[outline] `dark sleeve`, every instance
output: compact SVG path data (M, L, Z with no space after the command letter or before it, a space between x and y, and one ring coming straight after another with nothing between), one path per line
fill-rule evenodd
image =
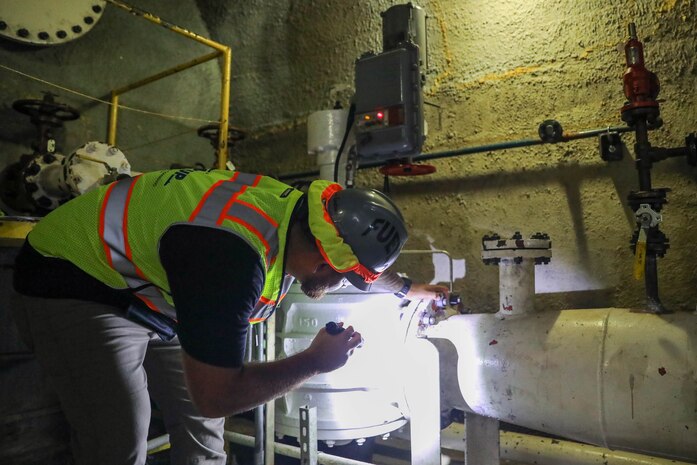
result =
M168 278L178 318L178 334L181 345L188 355L204 363L224 367L241 367L243 363L247 330L250 325L248 319L263 290L264 276L261 259L257 252L241 238L227 231L205 227L189 225L177 225L170 228L163 236L160 242L159 254Z

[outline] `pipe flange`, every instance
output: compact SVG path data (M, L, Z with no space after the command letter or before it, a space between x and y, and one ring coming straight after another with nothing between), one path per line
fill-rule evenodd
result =
M633 127L637 119L645 119L647 123L647 128L650 130L658 129L662 126L663 122L660 116L660 110L656 101L649 102L636 102L631 104L627 103L621 110L621 117L629 126Z
M55 184L52 180L59 177L59 173L62 171L65 158L62 154L49 154L37 155L29 163L22 173L22 177L24 184L24 188L32 202L40 211L51 211L67 201L72 197L69 192L64 192L56 188Z
M500 265L502 260L508 263L521 264L526 259L534 260L535 264L548 264L552 255L551 250L551 241L549 235L545 233L538 232L534 234L528 239L524 239L520 232L516 232L510 239L503 239L497 234L489 235L485 235L482 240L482 259L485 265Z
M102 185L108 184L124 176L131 177L131 167L123 152L116 147L97 141L91 141L76 149L65 158L62 176L59 179L60 187L75 196L83 194Z
M669 188L658 188L647 191L633 191L628 194L628 203L633 210L637 211L642 204L647 204L655 211L659 212L664 204L668 203L666 198L668 193L672 190Z
M3 2L3 7L0 13L0 35L10 40L33 45L57 45L79 38L92 29L103 14L106 2L102 0L23 0L11 2Z

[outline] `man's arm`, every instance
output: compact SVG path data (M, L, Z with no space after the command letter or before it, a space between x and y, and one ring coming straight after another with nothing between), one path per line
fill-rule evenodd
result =
M413 282L405 297L411 300L422 299L426 300L431 299L436 299L440 293L447 295L449 291L447 287L442 285L419 283ZM387 269L378 279L375 284L377 289L383 289L395 293L399 292L404 286L404 279L397 274L397 272Z
M240 368L228 368L218 367L204 363L184 354L184 365L187 383L192 399L199 409L202 415L210 417L222 417L248 410L256 406L269 401L289 391L315 375L337 369L345 364L351 351L361 342L361 336L349 326L346 330L336 335L331 335L323 328L313 341L309 348L288 358L266 363L247 364Z
M160 241L160 257L167 274L172 294L177 310L179 339L183 349L184 375L193 401L204 416L220 417L246 410L279 396L316 374L333 370L343 365L351 352L361 341L361 336L350 327L338 335L329 335L323 328L307 350L285 359L267 363L243 364L246 335L250 326L248 318L261 293L264 282L264 274L258 254L240 238L226 231L190 225L172 226Z

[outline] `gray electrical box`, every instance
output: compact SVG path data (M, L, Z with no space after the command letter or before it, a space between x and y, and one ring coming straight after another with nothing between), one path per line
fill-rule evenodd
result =
M420 67L423 83L428 66L426 23L427 17L424 10L412 3L396 5L381 13L382 19L383 45L383 51L391 50L396 48L400 48L403 43L408 42L417 45L419 48Z
M409 42L404 42L392 49L376 55L372 54L365 55L357 60L355 70L355 127L357 152L360 160L381 161L404 158L421 152L424 138L424 123L421 81L419 47Z

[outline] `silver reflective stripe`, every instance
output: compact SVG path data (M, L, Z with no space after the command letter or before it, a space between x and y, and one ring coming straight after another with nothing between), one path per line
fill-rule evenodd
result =
M142 296L160 311L171 318L176 320L176 313L173 307L168 303L155 285L139 277L135 265L129 259L127 254L126 239L124 232L124 220L128 205L128 196L131 189L137 181L138 177L121 180L115 183L105 201L104 210L103 238L104 242L109 249L112 267L123 277L128 287L133 290L143 286L148 286L133 293L138 296Z
M177 317L175 308L170 305L165 299L157 287L151 285L133 293L142 298L140 300L147 300L155 307L157 311L167 316L176 321Z
M124 228L124 215L126 210L128 198L128 193L137 180L137 178L130 178L121 180L115 184L106 200L107 204L104 207L104 226L103 239L105 243L109 248L113 268L125 277L137 277L136 269L132 262L127 258L126 249L125 238L123 234ZM139 285L132 286L129 282L129 287L136 287Z
M249 322L256 322L267 319L273 312L278 304L286 294L294 281L294 277L287 274L284 277L279 297L279 300L272 303L265 303L260 300L257 303L252 313L249 318Z
M239 219L253 228L261 235L268 246L266 256L266 262L270 264L272 258L278 254L279 242L277 232L277 226L271 223L257 211L243 204L237 203L233 203L229 210L227 211L226 216L233 217Z
M193 221L198 224L215 226L221 214L223 209L233 195L240 191L243 187L253 185L258 176L245 173L237 173L229 180L219 182L211 188L212 190L208 195Z
M241 191L246 187L255 185L260 176L239 172L229 180L220 182L213 186L207 194L195 217L191 219L191 223L215 227L220 227L219 220L226 218L237 219L254 234L259 237L266 247L265 261L268 267L278 253L279 245L277 225L273 224L258 211L244 203L231 202L233 196Z
M287 293L289 290L295 279L292 275L288 274L286 274L283 281L279 298L279 303Z

